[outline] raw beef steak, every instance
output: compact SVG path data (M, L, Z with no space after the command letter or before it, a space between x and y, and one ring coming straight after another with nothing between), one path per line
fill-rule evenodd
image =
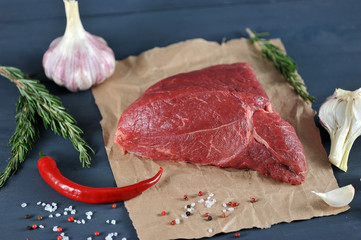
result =
M261 173L292 184L300 184L306 177L306 162L303 148L292 126L281 118L278 113L273 110L269 99L256 77L251 67L245 63L236 63L228 65L217 65L200 70L176 75L165 79L150 87L132 104L123 112L118 124L115 140L125 152L130 152L136 155L157 160L183 161L206 165L215 165L220 167L245 168L251 168Z

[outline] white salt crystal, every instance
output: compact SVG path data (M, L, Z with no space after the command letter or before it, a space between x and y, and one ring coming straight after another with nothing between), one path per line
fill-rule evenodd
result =
M92 240L92 237L88 237L87 240Z
M46 206L46 203L43 203L40 205L45 206Z
M89 214L87 217L88 220L91 220L91 216Z
M25 208L27 205L27 203L22 203L21 206L23 208Z
M52 206L56 206L58 205L54 202L52 202L51 204Z
M225 213L226 211L226 209L224 209L221 211Z
M45 227L42 225L38 225L40 226L38 227L43 229Z
M85 220L83 218L81 221L82 224L85 224Z
M228 208L228 211L234 211L234 208Z
M65 211L63 214L64 215L68 215L68 212Z
M194 207L195 205L195 203L193 203L192 202L191 207Z
M213 231L210 227L208 230L209 233L212 233Z
M209 196L212 197L215 195L212 193L210 193Z
M183 218L187 218L189 217L185 214L182 214L181 217Z
M114 236L117 236L119 234L116 232L114 232Z
M60 213L56 213L55 215L56 217L60 217L62 215Z
M199 201L198 199L198 203L203 203L204 201L204 199L200 199Z
M176 224L180 224L180 219L176 218L178 219L175 219Z
M111 220L111 224L114 224L112 225L116 224L116 220L112 219L114 220Z
M70 210L72 210L73 206L71 205L67 208Z
M105 222L109 224L110 222L110 220L105 220L107 221Z
M227 204L226 203L222 203L223 208L224 207L227 207Z
M41 201L40 201L36 203L38 204L36 205L40 205L41 203Z
M92 216L93 214L93 212L91 211L89 211L85 213L87 216Z
M71 214L76 214L76 210L71 210Z
M57 232L58 226L53 226L53 229L51 229L55 232Z
M126 240L128 239L124 237L120 240Z
M63 232L62 231L60 235L63 236L66 234Z
M51 214L50 213L49 218L53 218L53 214Z

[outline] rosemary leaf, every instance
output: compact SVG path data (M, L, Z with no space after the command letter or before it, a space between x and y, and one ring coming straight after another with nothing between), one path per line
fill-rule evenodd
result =
M276 69L278 69L284 77L292 86L295 92L306 102L313 102L317 99L306 91L306 87L304 83L300 81L297 72L297 66L295 62L278 47L268 42L267 40L259 38L268 34L263 33L259 33L253 32L247 28L246 30L250 37L251 42L258 45L261 50L263 57L272 62Z
M20 96L16 108L17 113L16 118L16 128L15 132L8 142L12 147L11 156L8 164L5 169L0 175L0 187L2 187L10 176L15 173L20 163L24 162L26 155L31 149L32 145L38 138L38 130L35 117L36 114L41 117L45 128L50 128L54 133L69 139L72 143L74 147L79 153L79 158L83 167L89 167L91 158L88 152L88 150L94 153L92 149L80 135L84 133L77 125L76 121L66 110L59 98L49 93L45 86L38 80L27 78L21 70L13 67L0 66L0 75L15 83L19 91Z
M27 152L31 150L32 145L38 138L38 129L36 125L35 116L35 112L34 110L23 96L20 96L17 104L16 125L16 129L9 141L9 145L12 145L11 154L12 154L6 167L4 171L0 173L0 188L4 185L11 175L15 173L18 169L18 165L24 162Z

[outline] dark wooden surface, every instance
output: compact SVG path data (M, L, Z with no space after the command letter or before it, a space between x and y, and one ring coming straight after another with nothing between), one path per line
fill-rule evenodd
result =
M157 0L149 1L143 0L101 1L89 0L79 2L83 25L87 31L105 38L119 60L157 46L164 46L187 39L198 38L221 42L224 38L228 39L246 37L244 29L248 27L259 32L270 32L272 37L281 38L289 54L297 63L310 93L318 98L313 109L318 110L325 98L333 93L335 88L354 90L361 87L361 2L354 0L340 1L332 0L260 1L212 0L208 1L196 0ZM40 137L24 163L0 192L0 239L56 239L57 234L52 231L53 225L62 226L70 239L86 239L96 231L100 231L102 235L96 239L103 239L107 233L116 231L120 234L117 238L137 239L136 233L122 202L115 211L107 205L90 205L74 202L60 195L47 186L38 174L36 166L39 151L54 156L65 176L79 183L96 187L115 185L105 151L100 124L101 117L90 91L71 93L47 80L44 74L41 62L42 56L53 39L63 34L65 27L64 5L62 1L28 0L0 1L0 64L17 67L43 81L52 93L59 96L72 115L76 118L84 132L84 137L95 150L92 167L88 169L82 169L76 152L69 141L55 135L49 130L41 129ZM277 224L268 229L250 229L241 231L241 239L361 239L361 199L360 195L361 161L361 139L357 139L351 151L348 172L344 173L337 169L333 169L340 186L351 184L356 188L356 194L349 211L338 215L308 220ZM4 168L10 155L10 148L7 144L15 129L15 104L19 95L14 85L4 78L0 78L0 168ZM30 231L26 230L26 226L35 223L40 224L36 219L37 215L48 215L35 204L39 201L59 203L60 210L72 204L78 211L77 217L86 219L84 213L89 210L94 211L94 219L84 225L68 224L64 216L52 219L46 218L41 222L46 228ZM328 152L330 144L327 132L321 128L321 134L324 146ZM233 233L217 235L211 239L233 239ZM117 225L105 224L105 219L117 219ZM23 219L26 213L34 215L31 219ZM26 202L30 205L26 208L20 207L21 202ZM319 125L317 115L314 120Z

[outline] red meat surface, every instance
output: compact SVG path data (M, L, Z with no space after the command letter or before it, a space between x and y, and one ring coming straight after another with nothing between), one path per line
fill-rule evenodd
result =
M115 140L125 152L130 152L136 155L157 160L182 161L205 165L215 165L220 167L245 168L250 168L276 179L293 184L300 184L306 177L306 162L303 147L297 136L293 127L279 116L273 109L269 99L256 77L251 67L245 63L212 66L201 70L175 75L160 81L149 88L132 104L124 111L119 120Z

